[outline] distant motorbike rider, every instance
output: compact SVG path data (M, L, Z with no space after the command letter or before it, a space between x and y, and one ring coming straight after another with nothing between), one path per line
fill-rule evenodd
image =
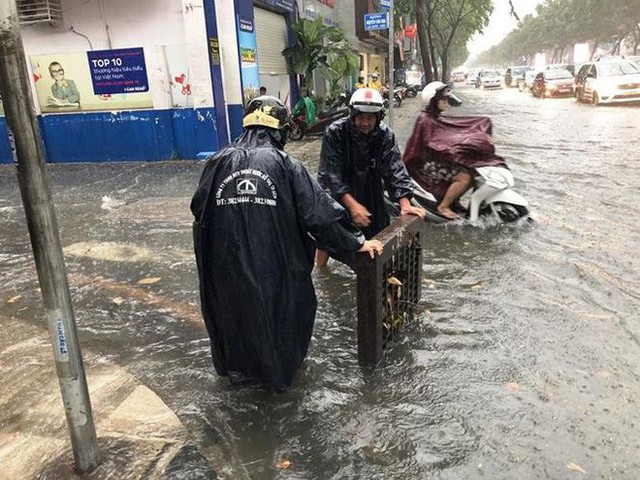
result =
M326 193L301 164L283 150L289 127L289 110L278 98L260 95L249 102L243 121L244 131L235 143L221 150L208 160L191 203L191 209L195 219L193 227L194 245L198 271L202 314L210 337L214 367L219 375L229 376L232 383L259 382L278 392L289 386L306 355L311 338L317 304L311 276L315 245L333 252L347 253L361 251L374 256L382 251L381 242L367 240L350 221L346 211Z
M413 206L410 201L413 195L411 180L403 162L393 131L382 122L385 114L382 97L378 91L370 88L362 88L354 91L349 103L350 115L331 124L325 132L322 144L318 176L319 182L331 196L343 205L348 211L352 220L363 232L368 240L389 225L390 219L385 203L384 190L388 191L390 200L399 204L401 215L409 214L426 217L425 209ZM352 267L355 263L355 256L331 253L330 256ZM328 257L326 252L319 250L316 256L316 264L321 266L326 264Z
M438 150L429 145L430 135L440 116L450 106L458 106L462 103L451 91L452 85L437 81L433 81L425 86L422 92L422 98L427 106L420 114L415 123L413 131L407 143L403 159L411 176L415 178L426 178L434 183L445 183L449 185L443 195L439 196L434 192L437 197L441 198L437 208L439 214L450 220L458 219L459 215L451 209L455 201L469 189L472 184L472 176L468 169L452 160L453 158L444 154L439 155ZM458 139L452 135L452 139Z
M378 73L374 73L371 75L371 79L368 84L368 88L371 88L380 91L382 85L379 79Z
M354 90L356 90L362 88L366 88L367 86L365 83L365 79L363 76L359 76L357 81L354 86Z

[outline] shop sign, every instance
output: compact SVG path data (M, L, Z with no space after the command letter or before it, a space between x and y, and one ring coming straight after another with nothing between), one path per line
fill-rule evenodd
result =
M364 14L364 27L365 31L377 30L381 30L388 29L388 13L375 13L371 14Z

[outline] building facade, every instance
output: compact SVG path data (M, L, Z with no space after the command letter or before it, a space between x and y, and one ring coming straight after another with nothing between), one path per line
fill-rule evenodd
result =
M361 74L384 72L386 41L383 31L372 34L362 32L363 14L377 9L376 3L369 0L120 0L95 0L87 3L74 0L17 0L20 15L21 31L47 162L145 161L196 158L199 153L216 151L237 137L242 130L243 105L263 87L290 106L298 100L297 78L289 72L281 51L292 42L290 24L300 18L322 17L326 23L340 27L361 53ZM13 158L0 98L0 163L11 163ZM56 15L46 19L26 18L24 8L36 5L56 6Z

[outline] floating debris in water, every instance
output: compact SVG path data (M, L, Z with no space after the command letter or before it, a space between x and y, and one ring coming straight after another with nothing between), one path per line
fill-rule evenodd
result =
M105 210L110 210L121 207L125 205L126 205L126 201L114 199L108 196L103 196L102 199L102 203L101 208Z

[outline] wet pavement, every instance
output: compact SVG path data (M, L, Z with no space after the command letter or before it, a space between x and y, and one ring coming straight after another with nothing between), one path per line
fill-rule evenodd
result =
M466 105L452 113L491 115L498 152L509 160L519 190L531 203L537 223L527 227L430 226L424 261L422 312L372 373L356 365L354 276L336 264L313 274L320 306L310 353L291 391L277 397L256 389L236 389L215 375L210 361L208 340L200 316L188 205L203 165L199 162L49 165L48 169L88 379L103 464L86 478L324 479L597 478L636 479L639 468L640 322L639 235L640 181L636 171L640 138L640 106L596 107L568 99L540 100L512 89L492 92L461 88L459 93ZM73 473L69 441L14 166L0 169L0 273L0 341L0 478L72 479ZM418 100L408 100L393 117L400 146L404 146L419 106ZM291 142L286 148L315 173L321 141Z

